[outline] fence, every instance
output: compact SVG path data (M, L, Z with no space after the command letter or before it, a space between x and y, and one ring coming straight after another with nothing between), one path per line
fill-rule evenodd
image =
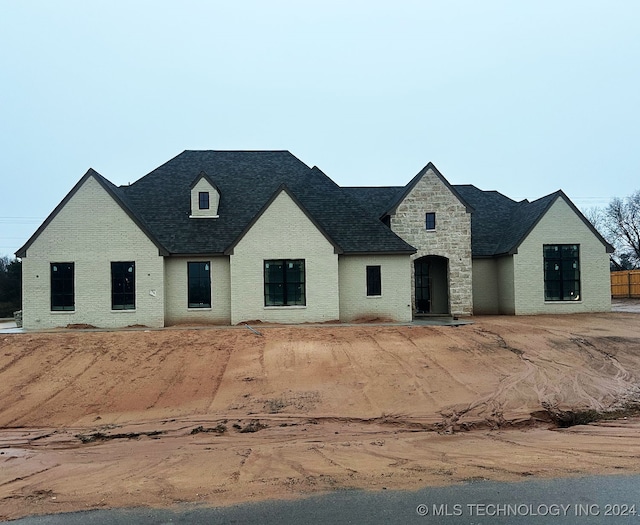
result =
M621 271L611 272L611 292L613 298L640 298L640 270L629 270L627 271Z

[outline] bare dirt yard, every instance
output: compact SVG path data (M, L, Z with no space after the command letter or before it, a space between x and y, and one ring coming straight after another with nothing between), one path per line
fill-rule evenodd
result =
M47 333L0 333L0 520L24 515L119 506L167 506L187 502L222 505L257 499L294 497L342 488L409 489L481 479L502 480L575 475L640 472L640 332L640 313L618 312L604 314L524 317L478 317L466 326L255 326L259 335L246 328L187 328L109 332L78 330Z

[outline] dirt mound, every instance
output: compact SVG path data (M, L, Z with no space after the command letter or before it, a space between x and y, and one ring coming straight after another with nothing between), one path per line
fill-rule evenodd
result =
M109 505L171 504L179 501L234 502L250 497L280 497L340 487L397 488L452 482L480 476L495 479L516 479L521 475L551 475L632 469L638 426L633 419L550 432L547 428L598 420L604 411L616 416L632 416L640 398L640 324L635 313L549 317L484 317L462 327L340 325L288 327L260 326L260 334L236 328L217 328L111 332L81 331L0 335L0 517Z

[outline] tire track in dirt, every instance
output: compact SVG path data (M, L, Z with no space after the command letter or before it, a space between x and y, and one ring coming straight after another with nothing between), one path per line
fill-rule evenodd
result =
M0 483L0 487L5 487L14 483L26 481L33 477L35 477L41 474L49 471L59 466L59 464L54 464L43 469L36 471L20 476L11 479Z
M212 408L221 385L229 365L233 352L233 348L229 346L224 348L225 354L226 352L224 363L219 372L213 379L213 387L210 396L210 400L208 404L206 412L208 413L212 412ZM266 370L264 366L264 343L261 343L259 349L260 357L260 361L265 377L266 375Z
M429 354L427 350L422 350L417 343L413 342L413 335L406 335L421 352L424 358L430 362L435 367L442 372L444 376L448 377L455 386L467 391L468 393L477 395L479 393L469 388L466 381L458 378L446 367L439 363L433 354ZM449 338L452 339L451 335L446 332L438 332L440 335L444 335Z
M261 481L267 479L278 479L273 470L282 470L283 465L289 468L301 476L304 477L309 475L309 471L298 461L293 460L282 453L282 449L279 447L271 452L264 453L261 449L247 449L251 452L245 457L241 461L238 479L249 481Z
M635 377L611 355L586 339L577 337L573 334L561 333L562 340L566 341L585 357L584 366L572 366L568 363L563 363L561 359L574 359L572 353L553 351L553 357L544 355L555 349L563 349L567 344L549 342L542 346L544 353L539 352L534 356L530 356L528 351L513 348L507 344L503 337L486 329L481 329L477 332L484 337L493 337L500 347L506 348L517 354L526 366L526 370L519 374L513 375L500 381L495 392L480 402L490 405L504 405L506 400L515 398L514 392L521 392L523 388L531 388L536 394L542 410L554 407L568 399L574 406L577 402L596 410L606 410L611 405L600 389L590 393L586 386L597 388L598 377L607 377L606 389L610 392L611 399L615 399L622 392L628 392ZM614 366L617 371L613 378L607 369L608 365Z
M441 366L430 358L426 351L421 348L412 338L410 334L405 332L399 332L399 335L406 341L411 344L415 351L416 351L426 360L435 365L442 370ZM414 368L409 366L411 373L414 377L414 385L417 384L419 389L426 398L430 400L435 404L438 404L438 399L429 391L423 386L422 378L415 373Z
M67 391L71 387L90 369L98 362L100 356L94 356L91 360L81 371L67 379L63 385L60 388L50 395L38 402L38 408L43 409L57 397ZM23 415L18 415L18 416L6 422L4 426L10 426L24 417Z
M368 373L366 369L357 363L355 361L351 356L349 351L352 347L350 343L347 345L341 345L338 347L342 354L346 359L353 374L353 378L358 378L364 375L369 380L373 377ZM356 384L360 394L366 403L366 408L370 410L375 406L371 398L367 394L366 389L361 385L367 385L369 381L358 381ZM339 360L334 347L331 348L331 353L335 362L339 364Z
M509 345L501 335L481 327L473 327L473 333L483 339L488 340L491 347L504 349L513 353L524 367L521 371L511 372L498 380L493 391L486 395L480 397L464 408L452 408L442 412L443 418L443 424L447 432L452 431L464 416L473 413L484 418L489 425L499 427L506 423L505 410L508 400L519 397L514 393L521 392L526 398L526 392L523 392L523 388L531 388L536 394L541 405L548 399L548 385L554 385L553 381L536 379L537 375L541 374L540 368L534 364L524 351ZM462 341L457 341L458 345L462 344L468 346L472 341L468 338Z
M321 457L326 463L332 467L337 467L341 469L350 474L354 474L358 473L358 471L344 465L333 459L324 453L322 451L318 446L311 446L310 450Z
M40 410L44 404L57 395L66 390L68 383L60 387L50 395L42 399L38 390L33 390L34 386L38 385L38 381L45 375L45 370L42 366L41 371L27 377L18 384L13 386L12 392L3 399L6 408L0 411L0 418L3 422L3 426L11 426L19 420L22 419L24 414L29 414L36 410ZM72 353L70 352L57 361L58 364L66 360L71 360ZM11 414L19 409L19 416L12 417ZM32 401L27 398L36 396L36 399ZM12 399L11 393L18 398ZM27 405L22 408L18 408L23 404ZM46 370L47 373L51 374L51 370ZM3 419L8 416L10 419Z
M115 399L119 398L118 394L121 390L125 382L135 384L141 381L145 381L150 373L154 373L158 365L153 362L153 358L158 357L158 362L162 363L169 357L172 351L172 346L170 342L162 344L152 342L146 345L147 351L157 348L149 354L142 350L139 345L133 353L130 348L124 345L117 349L115 353L112 350L110 362L115 363L122 363L126 368L127 372L136 371L135 375L126 373L122 374L118 373L111 373L109 376L109 382L104 391L103 399L111 399L113 394ZM107 413L111 407L103 402L103 404L87 408L94 408ZM145 407L150 409L153 405Z

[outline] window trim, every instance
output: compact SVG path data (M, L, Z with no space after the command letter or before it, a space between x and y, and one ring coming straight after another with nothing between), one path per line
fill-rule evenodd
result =
M211 276L211 261L187 261L187 308L199 310L204 309L212 309L212 289L211 285L212 281ZM207 284L206 288L208 292L208 303L196 303L191 301L191 285L192 277L191 272L192 265L204 265L209 267L205 269L207 273L206 278ZM202 280L204 279L200 276L196 278Z
M208 191L199 191L198 194L198 200L199 210L209 210L210 208L210 196Z
M544 299L546 303L573 303L582 301L582 279L580 263L580 244L543 244L543 265ZM558 286L558 298L550 297L551 292L549 288L549 283L556 283ZM564 256L563 251L564 247L574 247L576 254L575 256ZM548 257L546 252L554 247L557 247L558 257ZM547 270L547 263L553 263L558 265L558 269ZM565 278L565 274L574 270L574 278ZM557 273L558 278L549 278L551 272ZM575 298L565 298L566 295L576 294ZM573 268L566 268L573 263Z
M306 307L306 259L265 259L263 262L263 297L264 307L269 308L297 308ZM296 263L301 264L302 270L301 275L302 281L287 281L287 265ZM268 270L270 264L282 264L282 281L268 282ZM289 303L289 286L301 286L301 302L295 302ZM282 304L275 304L269 298L274 296L271 287L278 284L282 284Z
M130 311L136 309L136 269L135 261L111 261L111 311ZM118 284L115 277L123 278L127 273L132 273L133 275L131 287L131 290L120 291L116 291L116 285ZM114 271L121 267L126 269L122 273L122 277L114 275ZM122 303L116 303L116 296L120 296L124 299ZM127 303L126 299L127 296L131 296L132 301ZM127 271L126 266L132 267L132 271Z
M366 265L366 293L367 297L382 297L382 286L381 265Z
M425 230L428 231L435 231L436 229L436 213L434 212L426 212L425 215ZM432 225L432 227L428 226ZM432 219L432 221L429 220Z
M50 262L50 312L75 312L75 262ZM70 291L56 292L54 290L54 274L58 270L53 268L56 268L62 266L70 266L70 277L56 279L57 281L62 282L66 281L70 286ZM66 297L71 297L71 303L69 306L63 303L67 302L63 299ZM54 304L56 303L55 299L56 299L63 304Z

